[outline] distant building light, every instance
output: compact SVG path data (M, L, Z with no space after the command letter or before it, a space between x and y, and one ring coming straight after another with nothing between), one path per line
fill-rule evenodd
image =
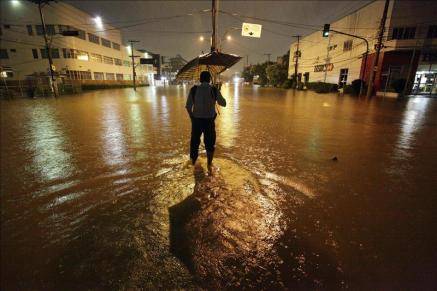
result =
M149 55L146 51L144 54L144 58L149 58Z
M12 0L10 1L13 6L16 7L20 5L21 4L20 1L16 0Z
M199 39L200 41L204 41L204 37L202 36L200 36Z
M7 72L6 71L2 71L1 73L1 77L6 78L7 78Z
M96 16L94 19L94 21L97 27L99 28L103 28L103 24L102 19L100 16Z
M77 58L79 60L88 61L89 59L88 55L82 54L84 55L78 55Z

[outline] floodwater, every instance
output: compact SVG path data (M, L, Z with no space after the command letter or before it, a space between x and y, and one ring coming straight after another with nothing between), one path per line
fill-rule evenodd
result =
M437 99L425 98L364 100L333 94L322 95L288 90L223 86L222 91L229 104L217 118L218 145L213 176L206 173L204 152L195 168L186 165L190 124L184 106L189 87L141 87L136 94L131 89L105 90L51 99L1 101L1 285L4 290L235 289L282 289L425 290L437 287L437 211Z

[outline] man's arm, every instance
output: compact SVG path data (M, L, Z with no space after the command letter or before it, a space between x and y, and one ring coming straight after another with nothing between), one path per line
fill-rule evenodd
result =
M224 97L222 95L219 89L216 88L216 92L217 102L220 106L225 107L226 107L226 101Z
M193 88L191 88L189 94L187 98L186 105L187 106L185 106L188 113L191 119L193 116L192 112L193 108Z

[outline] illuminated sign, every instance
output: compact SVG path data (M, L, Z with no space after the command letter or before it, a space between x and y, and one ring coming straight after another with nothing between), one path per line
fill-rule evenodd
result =
M242 26L242 36L260 38L261 36L262 25L249 23L243 23Z
M334 67L334 64L333 63L329 63L329 64L318 65L314 66L314 72L319 72L332 71Z

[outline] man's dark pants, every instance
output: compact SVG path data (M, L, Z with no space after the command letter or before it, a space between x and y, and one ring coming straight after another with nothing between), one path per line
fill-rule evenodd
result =
M193 117L192 120L191 143L190 144L190 157L192 161L196 161L198 157L198 152L200 143L200 139L203 132L204 138L204 142L206 151L212 155L214 151L215 147L216 136L215 125L215 118L197 118Z

